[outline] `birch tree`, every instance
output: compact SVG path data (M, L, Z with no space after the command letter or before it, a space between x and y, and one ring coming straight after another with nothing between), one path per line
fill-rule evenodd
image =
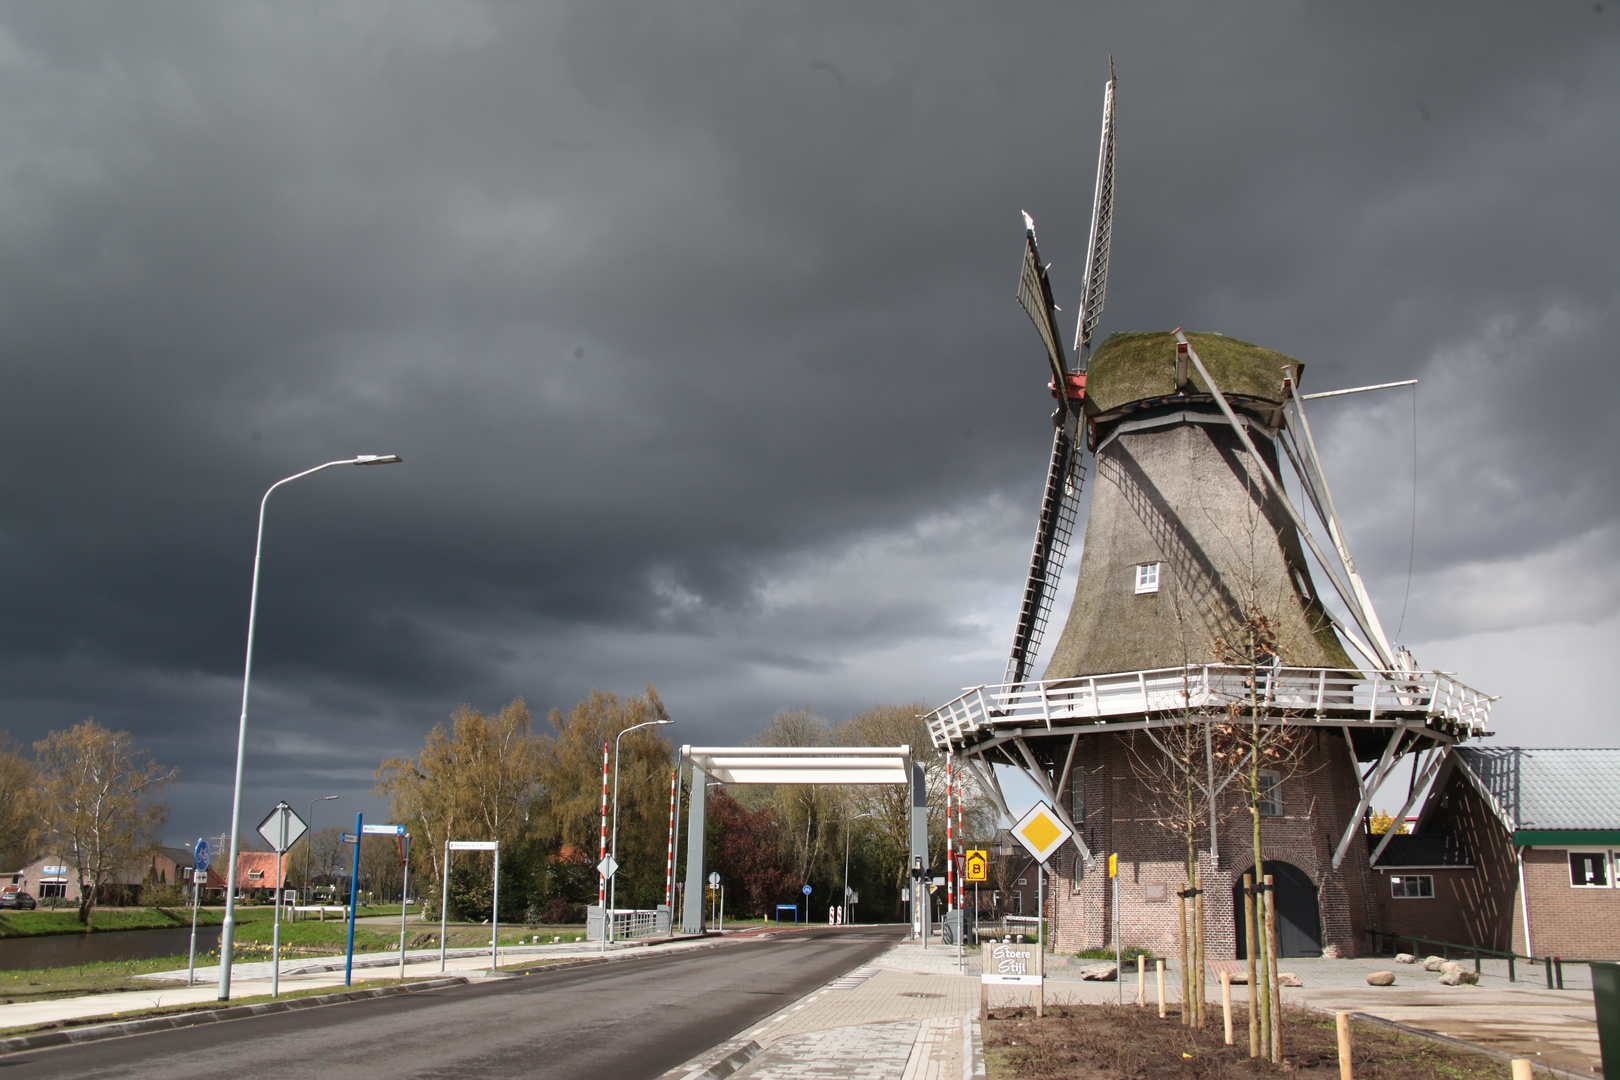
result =
M89 719L65 731L56 731L34 744L38 770L37 800L41 819L40 837L45 847L72 865L80 883L79 922L88 924L101 887L118 882L144 848L159 842L161 828L167 817L167 807L155 797L163 786L176 780L180 770L153 763L148 752L135 746L130 732L113 732Z

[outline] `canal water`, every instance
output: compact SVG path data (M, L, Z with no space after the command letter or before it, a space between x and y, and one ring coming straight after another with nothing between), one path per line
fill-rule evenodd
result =
M188 953L191 932L189 926L182 928L103 932L0 939L0 971L16 971L104 962L171 956L179 957L183 967ZM200 958L217 947L221 931L220 925L197 927L197 950Z

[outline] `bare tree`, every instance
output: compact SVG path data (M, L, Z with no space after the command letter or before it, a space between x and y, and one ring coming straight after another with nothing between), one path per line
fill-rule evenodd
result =
M0 861L11 867L27 861L29 840L39 828L37 807L34 795L36 772L34 765L9 739L4 733L0 733Z
M168 808L154 797L162 787L178 778L178 770L153 763L147 751L135 747L130 732L111 732L90 719L66 731L54 731L35 744L39 771L38 790L44 844L75 867L81 891L77 918L87 925L99 891L127 871L142 848L157 842Z

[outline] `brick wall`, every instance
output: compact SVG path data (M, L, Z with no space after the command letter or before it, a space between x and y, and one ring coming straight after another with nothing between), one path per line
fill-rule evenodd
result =
M1526 952L1518 896L1517 856L1507 829L1461 770L1448 769L1423 831L1453 835L1473 864L1472 870L1445 875L1446 896L1441 898L1442 878L1436 873L1436 899L1432 905L1423 901L1384 901L1383 928L1398 933L1414 933L1456 943L1506 951Z
M1531 943L1536 956L1560 956L1583 959L1620 960L1620 890L1613 888L1577 888L1571 886L1567 850L1552 848L1526 848L1523 857L1523 870L1529 910ZM1518 941L1523 942L1521 918L1516 927Z
M1123 944L1147 946L1162 954L1176 951L1177 889L1186 876L1184 846L1179 836L1156 824L1153 803L1138 778L1142 761L1158 751L1140 734L1124 732L1083 736L1074 769L1083 775L1083 820L1075 820L1094 855L1119 854L1119 912ZM1307 749L1295 774L1282 784L1282 817L1264 819L1261 850L1267 859L1293 863L1317 885L1324 948L1348 956L1367 952L1377 916L1376 891L1363 839L1355 839L1338 871L1331 868L1332 853L1359 802L1349 753L1338 728L1308 730ZM1198 863L1204 887L1206 952L1212 960L1236 955L1233 885L1253 867L1250 818L1238 792L1229 786L1222 799L1217 830L1219 861L1211 859L1204 830L1200 830ZM1066 952L1112 945L1113 902L1104 858L1087 867L1080 865L1071 844L1054 858L1047 902L1057 949Z

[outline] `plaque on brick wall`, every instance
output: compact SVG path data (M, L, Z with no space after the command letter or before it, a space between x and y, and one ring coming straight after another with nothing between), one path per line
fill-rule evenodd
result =
M1166 902L1168 898L1168 886L1163 883L1146 883L1144 887L1144 902Z

